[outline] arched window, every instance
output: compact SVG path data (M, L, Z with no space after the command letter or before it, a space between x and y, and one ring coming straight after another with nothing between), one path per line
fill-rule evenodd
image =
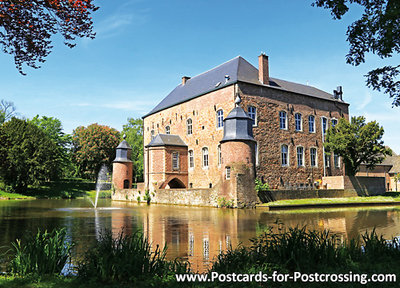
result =
M208 168L209 164L209 158L208 149L207 147L203 147L202 150L202 164L203 168Z
M189 150L188 152L189 156L189 168L194 168L194 154L193 150Z
M190 119L187 119L187 135L191 135L193 134L192 125L192 119L188 118Z
M257 124L257 115L256 108L252 106L249 106L248 109L248 113L249 117L253 120L253 126L256 126Z
M297 163L298 167L300 167L304 166L304 148L300 146L298 147L297 148Z
M328 127L326 126L328 126L328 122L326 117L321 117L322 133L322 135L325 135Z
M281 165L284 166L288 166L289 162L288 161L289 158L288 157L289 155L288 146L284 144L284 145L281 146Z
M317 165L317 149L315 148L310 148L310 163L311 167L316 167Z
M155 136L155 131L153 130L151 130L151 140L153 140Z
M309 126L309 132L311 133L315 133L315 117L312 115L311 114L308 118Z
M218 110L216 115L217 119L217 128L222 128L223 126L223 110L221 109L219 110Z
M286 130L287 128L287 113L284 111L280 111L279 113L280 129Z
M170 126L166 126L165 128L165 132L166 134L170 134Z
M302 131L302 115L300 113L296 113L295 116L295 130L298 131Z

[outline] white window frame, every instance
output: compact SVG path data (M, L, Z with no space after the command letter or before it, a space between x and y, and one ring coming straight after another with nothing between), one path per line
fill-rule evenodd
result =
M179 152L175 151L173 152L172 153L172 166L173 170L179 170Z
M338 124L338 119L334 118L332 118L331 121L331 125L332 129L334 127ZM334 120L336 123L337 124L333 124Z
M288 128L288 119L287 112L285 111L279 111L279 126L281 130L287 130ZM284 116L284 121L285 119L284 123L285 127L283 129L281 126L282 121L281 120L282 116L281 118L281 114L282 112Z
M309 133L315 133L315 129L316 131L315 126L316 128L315 123L315 116L313 115L309 115L308 120L308 127ZM311 117L313 119L312 124L312 126L310 126L311 121L310 120ZM310 127L312 127L312 131L311 132Z
M310 166L313 167L318 167L318 149L315 147L310 147ZM314 149L315 149L315 160L314 158L315 165L313 165L312 160L312 155L311 150Z
M218 167L220 167L222 163L222 157L221 146L220 143L217 147L217 151L218 155L217 154L218 158Z
M296 149L296 153L297 167L305 167L304 156L305 155L304 151L304 147L302 146L297 146ZM297 149L301 148L302 149L301 158L301 165L299 165L299 150Z
M302 118L302 114L300 113L295 113L295 117L294 115L295 121L295 131L299 132L303 131L303 126L302 121L303 123ZM299 121L300 126L298 130L297 128L298 120L296 117L298 114L300 118Z
M289 165L289 146L285 144L282 144L280 147L281 162L281 166L284 167L288 167ZM283 158L284 160L283 154L284 154L283 150L282 150L285 145L287 149L286 154L286 164L283 163Z
M253 122L253 125L251 126L256 127L257 125L257 108L253 106L248 106L247 110L248 112L249 117L252 118ZM253 109L254 109L254 111L249 111ZM254 115L253 117L251 116Z
M192 149L188 151L189 168L190 169L194 169L194 152Z
M186 120L186 124L187 128L186 126L187 130L186 128L187 135L192 135L193 133L193 122L191 118L189 118Z
M340 168L340 157L337 153L333 153L334 157L333 155L334 161L334 167L336 168Z
M323 136L325 136L328 129L328 118L323 116L321 118L321 132ZM325 132L324 130L324 119L326 122Z
M216 111L216 128L218 129L222 129L224 124L223 121L224 117L223 113L223 109L220 109Z
M255 144L255 162L256 166L259 166L259 145L257 141Z
M204 169L208 169L209 165L209 151L208 147L203 147L202 150L202 168Z
M169 135L170 133L170 126L169 125L165 127L165 133Z
M331 157L332 156L325 153L324 154L324 162L325 168L330 168L330 167L331 162L330 164ZM327 160L327 156L329 161L325 161Z
M229 180L231 177L231 168L232 167L229 166L225 167L225 170L226 180Z

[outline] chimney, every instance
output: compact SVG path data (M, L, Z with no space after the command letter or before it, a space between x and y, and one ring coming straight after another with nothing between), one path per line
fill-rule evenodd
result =
M259 59L259 81L263 84L269 85L269 65L268 56L264 53L260 53L262 54L258 57Z
M183 76L182 79L182 85L185 85L186 83L191 77L187 76Z

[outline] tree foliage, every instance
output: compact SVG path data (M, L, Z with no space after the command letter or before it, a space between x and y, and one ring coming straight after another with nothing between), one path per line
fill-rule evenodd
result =
M69 177L73 176L75 170L72 163L71 147L72 143L72 136L63 132L62 124L60 120L56 118L44 116L40 117L37 115L28 121L37 126L44 131L53 142L57 145L57 161L59 162L57 174L58 176Z
M126 134L126 140L132 148L132 154L131 158L133 162L133 182L142 182L144 178L143 177L143 120L140 118L135 119L133 118L128 118L128 123L123 126L122 134Z
M0 126L0 176L6 184L10 186L17 192L25 192L29 184L37 184L44 180L49 180L56 176L54 174L57 170L57 147L53 141L39 128L28 121L14 118Z
M93 25L91 14L99 8L93 4L94 0L0 0L0 42L3 52L13 55L15 64L21 74L25 75L21 66L25 64L33 68L40 68L38 64L44 62L53 47L51 44L51 36L58 33L62 35L64 39L64 44L71 48L75 46L75 38L82 37L94 38Z
M365 119L362 115L358 117L352 117L350 122L342 117L337 125L328 129L324 146L326 153L334 152L343 158L347 175L354 176L358 171L361 164L366 164L368 169L373 169L377 164L382 163L386 155L392 155L392 152L390 148L385 147L383 141L381 140L385 130L375 121L365 123Z
M394 53L400 53L400 1L396 0L317 0L312 4L319 7L323 7L330 10L334 19L341 19L349 10L351 4L359 4L364 10L361 18L349 25L347 31L347 40L350 46L349 52L346 57L348 63L356 66L365 62L365 58L366 54L371 52L377 55L382 59L392 57ZM397 78L400 74L400 65L389 66L373 69L366 75L367 79L367 86L371 87L375 90L382 91L390 96L393 100L393 106L400 106L400 79Z
M118 131L113 128L95 123L90 125L87 127L80 126L73 131L73 142L74 160L82 177L90 178L94 180L99 172L102 165L105 164L110 170L112 161L115 159L116 147L118 147L120 135Z
M2 124L7 121L11 119L12 117L16 115L15 110L16 112L16 108L13 102L10 102L2 99L1 101L0 99L0 124Z

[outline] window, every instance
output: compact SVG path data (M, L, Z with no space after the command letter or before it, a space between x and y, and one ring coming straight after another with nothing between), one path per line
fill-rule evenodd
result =
M287 113L284 111L280 111L279 114L280 125L280 129L282 129L286 130L287 128Z
M203 168L208 168L209 164L209 160L208 149L209 148L205 147L203 148L202 149L202 164Z
M296 113L295 116L295 130L298 131L302 131L302 115L300 113Z
M330 155L326 154L325 155L325 167L329 168L330 166Z
M151 130L151 140L153 140L155 136L154 134L155 134L154 130Z
M257 167L259 164L259 150L258 143L256 143L255 146L255 163Z
M188 152L189 156L189 168L194 168L194 155L193 150L189 150Z
M309 124L309 132L311 133L315 133L315 117L312 115L311 114L308 118Z
M284 166L288 166L288 146L286 145L282 145L281 148L281 165Z
M252 106L249 106L248 109L248 113L249 117L253 120L252 125L255 126L257 125L256 116L257 118L256 109L256 108Z
M223 110L221 109L217 111L217 128L222 128L223 126Z
M338 154L334 153L334 165L336 168L340 168L340 158Z
M326 134L327 126L327 118L323 117L321 118L322 124L322 134L324 135Z
M221 149L221 145L218 145L217 149L218 153L218 166L220 166L222 162L222 156Z
M172 165L174 170L178 170L179 168L179 153L177 152L173 152L172 155Z
M317 149L315 148L310 148L310 163L311 167L316 167L317 165Z
M337 119L332 119L331 122L332 127L335 127L337 125L338 121Z
M231 175L231 168L230 167L226 167L226 179L229 180Z
M304 166L304 148L302 147L297 147L297 164L299 167Z
M188 118L190 119L187 119L187 135L192 135L193 132L192 127L192 119Z
M170 126L166 126L165 128L165 132L166 134L170 134Z

